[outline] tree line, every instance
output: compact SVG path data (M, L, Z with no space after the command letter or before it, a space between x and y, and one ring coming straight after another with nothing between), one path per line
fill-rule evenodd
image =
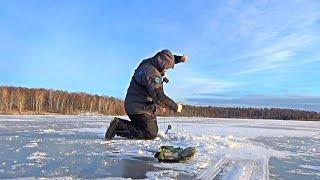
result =
M92 95L85 93L71 93L64 91L39 88L41 89L32 89L21 87L12 87L0 86L0 113L5 114L72 114L96 113L100 113L106 115L122 115L125 113L122 101L118 99L111 97L104 96Z
M188 116L210 117L215 118L231 118L254 119L269 119L292 120L320 120L320 113L309 111L291 109L269 108L239 108L233 107L235 108L225 107L213 107L185 106L184 111Z
M125 115L124 104L122 100L113 97L93 95L85 93L70 93L66 91L47 89L40 88L40 89L17 87L0 86L0 114L64 114L68 115L85 114L117 115ZM178 114L171 111L165 111L161 108L157 107L157 115L168 116L206 117L219 118L237 118L260 119L305 120L320 120L320 113L315 112L289 109L270 108L235 108L223 107L197 106L185 105L182 112Z

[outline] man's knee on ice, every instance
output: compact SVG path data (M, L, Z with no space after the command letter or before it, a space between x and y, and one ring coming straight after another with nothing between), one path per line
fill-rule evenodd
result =
M157 130L153 130L149 132L149 138L151 139L155 139L157 137L158 133L158 131Z
M156 120L152 120L147 122L148 131L148 135L149 137L147 138L154 139L156 138L158 134L158 129L157 122Z

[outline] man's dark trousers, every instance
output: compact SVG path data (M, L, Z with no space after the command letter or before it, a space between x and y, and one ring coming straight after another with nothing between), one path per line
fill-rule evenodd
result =
M121 119L119 123L119 125L116 130L118 136L124 137L132 139L153 139L157 137L158 131L158 127L156 117L155 115L147 114L128 114L129 117L131 121Z

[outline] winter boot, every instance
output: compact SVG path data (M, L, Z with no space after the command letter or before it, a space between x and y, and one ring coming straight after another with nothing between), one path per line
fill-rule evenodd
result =
M115 117L111 122L106 132L105 137L106 140L110 140L115 137L117 128L120 121L121 120Z

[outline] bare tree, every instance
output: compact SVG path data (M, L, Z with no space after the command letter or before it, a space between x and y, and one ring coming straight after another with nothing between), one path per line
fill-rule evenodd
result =
M10 95L10 99L9 112L13 111L12 110L13 105L14 101L14 90L11 90Z
M41 114L40 113L42 109L42 106L44 98L44 92L40 90L36 90L35 98L36 104L35 102L36 106L36 110L35 113L37 114Z
M9 110L10 102L9 104L10 99L10 95L9 88L7 87L2 87L1 100L2 103L1 104L0 110L4 112L8 112Z
M24 108L25 101L26 99L26 95L24 90L22 89L17 89L16 97L18 102L18 107L20 115L21 114Z

